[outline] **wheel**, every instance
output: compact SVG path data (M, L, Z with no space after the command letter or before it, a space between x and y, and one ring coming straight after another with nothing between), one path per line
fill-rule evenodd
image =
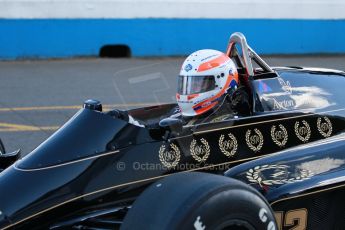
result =
M5 154L5 148L0 138L0 155Z
M253 188L239 181L223 176L195 172L193 173L179 173L165 178L155 183L143 192L133 204L126 216L120 229L126 230L139 229L145 230L152 229L191 229L202 230L206 229L227 230L251 230L258 229L273 230L277 229L273 213L269 205L262 195Z

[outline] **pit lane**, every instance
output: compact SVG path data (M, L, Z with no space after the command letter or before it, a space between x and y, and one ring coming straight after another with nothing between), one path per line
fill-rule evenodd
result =
M0 62L0 137L4 143L7 151L12 151L21 147L23 156L32 150L48 137L59 127L64 123L81 107L84 100L91 98L97 99L101 101L105 110L113 108L125 109L144 106L158 103L173 102L175 97L176 80L183 58L117 59L88 59L48 60L26 61L8 61ZM263 57L272 66L299 66L333 68L345 71L345 56L304 56L296 57L291 56L287 57Z

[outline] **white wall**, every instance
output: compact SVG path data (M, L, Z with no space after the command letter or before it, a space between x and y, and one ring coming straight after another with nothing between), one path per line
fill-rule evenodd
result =
M245 0L0 0L0 18L260 18L291 19L295 18L302 19L345 19L345 0Z

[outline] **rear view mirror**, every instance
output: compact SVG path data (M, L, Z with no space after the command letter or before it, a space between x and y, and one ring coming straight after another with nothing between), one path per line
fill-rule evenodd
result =
M21 152L20 149L17 150L11 153L5 153L5 149L3 144L1 140L0 141L0 172L2 171L11 165L19 159L21 154L19 153Z
M165 118L159 122L159 126L164 129L171 132L177 133L177 134L182 132L183 128L183 124L182 120L174 118Z

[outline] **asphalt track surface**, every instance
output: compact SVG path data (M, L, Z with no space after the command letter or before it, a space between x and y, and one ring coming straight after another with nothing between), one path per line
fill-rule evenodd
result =
M96 59L43 60L29 61L8 61L0 62L0 137L3 141L8 152L21 148L23 156L35 148L52 134L82 107L83 101L90 98L101 100L105 110L113 108L125 109L144 106L159 103L171 102L175 101L176 85L176 78L184 58L142 59ZM345 56L305 56L301 57L264 57L270 66L302 66L331 68L345 70Z

